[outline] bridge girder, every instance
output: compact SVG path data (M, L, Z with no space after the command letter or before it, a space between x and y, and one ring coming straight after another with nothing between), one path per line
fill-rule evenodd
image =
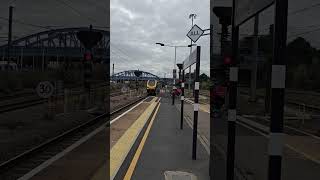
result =
M12 41L10 53L13 56L18 56L22 54L26 56L41 56L45 52L51 55L67 56L78 57L82 57L84 52L84 48L79 41L76 36L77 32L90 29L86 27L79 27L77 28L69 28L55 29L41 32L26 36L16 40ZM93 52L96 57L106 57L110 54L107 54L107 50L110 46L110 42L109 31L94 29L91 31L103 33L103 37L101 41L93 48ZM0 46L0 54L1 52L3 57L6 52L7 44Z
M138 70L129 70L127 71L123 71L115 74L109 78L113 81L117 81L121 80L128 81L134 81L136 80L141 81L152 80L156 80L161 81L161 78L149 72L141 71L142 73L140 77L137 77L134 72Z

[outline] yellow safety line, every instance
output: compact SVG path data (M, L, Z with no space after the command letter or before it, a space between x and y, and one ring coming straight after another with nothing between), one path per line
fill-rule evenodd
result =
M130 180L131 178L138 161L138 160L140 156L146 140L148 136L153 123L155 118L157 114L161 103L159 102L158 106L151 120L143 137L135 154L132 160L124 178L124 180Z
M158 99L155 97L149 102L151 103L148 107L139 117L126 131L120 138L115 145L111 148L110 155L110 179L114 179L123 162L128 154L133 145L142 129L145 124L150 117L153 111L156 108L157 102L154 101Z

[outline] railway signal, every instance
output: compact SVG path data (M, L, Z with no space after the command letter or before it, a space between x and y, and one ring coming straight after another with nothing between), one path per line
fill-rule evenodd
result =
M101 42L102 37L103 37L102 33L93 31L92 26L93 25L90 25L89 30L83 31L78 31L76 35L79 40L85 48L86 50L86 52L84 54L84 85L85 89L90 90L90 85L89 80L92 76L92 60L93 62L92 48L97 45L100 40Z
M93 72L92 64L89 62L84 62L84 87L87 89L91 88L90 87L89 79L93 78L92 77L92 70Z
M87 61L92 61L93 60L93 56L92 56L91 52L86 52L84 55L84 60Z
M227 56L224 57L224 64L226 65L230 65L231 63L231 57L227 55Z

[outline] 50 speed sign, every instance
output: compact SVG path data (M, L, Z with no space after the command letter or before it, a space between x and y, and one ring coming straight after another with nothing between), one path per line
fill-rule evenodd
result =
M47 98L51 96L53 94L54 90L54 86L48 81L42 81L44 82L40 82L37 87L36 90L37 94L41 97L43 98Z

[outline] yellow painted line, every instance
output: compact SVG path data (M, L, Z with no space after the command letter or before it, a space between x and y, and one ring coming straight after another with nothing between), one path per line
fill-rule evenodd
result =
M208 154L210 155L210 144L209 142L203 133L198 129L197 138L198 138L200 142L203 146ZM188 117L184 116L184 118L191 129L193 130L193 124L192 120Z
M320 164L320 160L319 160L311 155L309 155L298 149L292 146L287 143L282 144L289 149L290 149L295 152L303 156L307 159L314 162L315 163ZM269 139L269 135L256 130L253 128L249 126L248 126L240 121L237 121L237 123L257 133L263 136L268 139ZM260 129L259 127L258 129Z
M140 116L130 127L122 136L112 148L110 152L110 179L113 180L116 175L125 159L136 140L139 134L146 123L147 121L150 117L157 104L155 101L158 98L154 98L149 102L151 103L148 107Z
M286 144L284 145L296 152L299 153L307 159L308 159L318 164L320 164L320 160L319 160L311 155L309 155L306 153L305 153L302 151L296 148L295 148L292 146L288 144Z
M124 180L130 180L134 171L140 156L143 148L145 144L145 142L149 134L151 128L153 124L155 118L157 114L161 103L159 101L158 106L151 120L143 137L135 154L132 160L124 178Z
M199 103L199 107L200 105L199 109L202 111L210 114L210 112L211 111L207 110L207 108L203 107L205 106ZM190 100L191 99L186 99L185 101L191 104L194 104L194 101ZM210 105L209 106L210 108Z

